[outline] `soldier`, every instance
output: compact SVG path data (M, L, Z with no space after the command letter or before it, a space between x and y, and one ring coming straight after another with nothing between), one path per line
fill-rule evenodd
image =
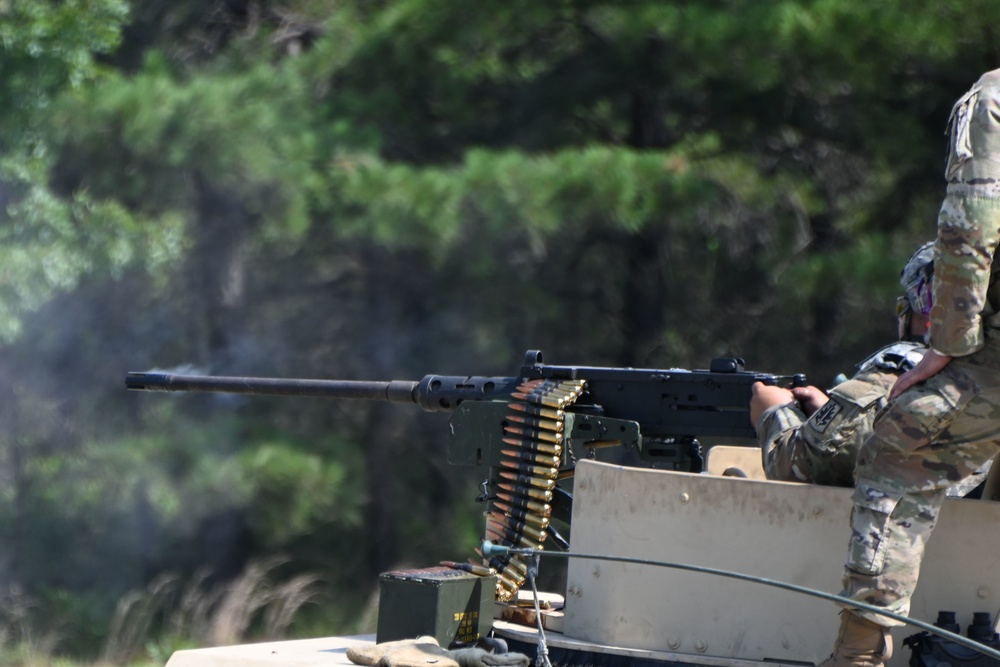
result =
M900 280L906 293L897 300L898 342L881 349L859 365L855 376L830 390L829 396L814 386L789 389L755 383L749 411L761 444L763 468L768 479L847 487L854 486L854 471L858 448L871 431L876 412L886 405L889 391L899 375L917 365L927 348L923 343L928 325L930 279L933 271L933 243L927 243L912 255L901 273Z
M832 655L820 667L881 667L892 653L889 627L900 623L876 613L850 607L850 600L861 601L903 615L908 613L926 543L931 534L948 487L971 476L998 453L1000 433L1000 266L994 259L1000 235L1000 69L988 72L954 105L949 122L949 154L946 170L947 190L938 218L938 233L934 248L933 306L930 311L929 348L917 366L900 376L892 389L886 409L879 414L858 456L851 522L852 530L843 578L845 605Z

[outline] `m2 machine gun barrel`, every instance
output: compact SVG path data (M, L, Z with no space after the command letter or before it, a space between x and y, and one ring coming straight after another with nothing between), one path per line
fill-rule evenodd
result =
M126 387L132 390L287 395L416 404L428 412L453 412L449 461L476 464L498 460L505 450L540 440L558 441L561 455L571 454L573 445L601 448L615 443L636 448L644 459L678 469L700 469L700 462L686 453L700 436L742 440L755 439L756 434L748 416L753 382L805 386L805 375L783 376L746 371L740 358L713 359L708 370L623 368L545 365L540 351L528 350L518 377L428 375L419 381L360 381L178 375L158 372L131 372L126 375ZM544 426L556 419L564 433L546 434Z
M125 378L126 388L133 390L175 392L199 392L297 396L364 400L416 404L427 411L452 411L464 400L484 400L511 393L517 383L517 378L426 375L421 381L360 381L183 375L158 372L129 372Z

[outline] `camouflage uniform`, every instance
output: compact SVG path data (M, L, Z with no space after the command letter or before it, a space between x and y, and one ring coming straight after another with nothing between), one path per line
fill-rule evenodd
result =
M993 261L1000 235L1000 69L987 73L955 104L949 124L950 151L946 173L948 187L938 220L929 342L933 350L954 357L939 373L907 390L876 417L873 433L859 451L849 552L844 575L844 596L904 614L908 612L926 542L933 529L948 487L967 478L998 454L1000 434L1000 287L997 280L1000 263ZM856 612L881 625L899 624L873 613Z
M885 406L888 393L898 376L918 363L926 348L919 343L901 342L884 348L859 365L857 375L828 391L829 401L807 419L797 404L774 406L764 412L757 427L758 438L761 444L764 469L767 479L848 487L854 486L854 471L858 450L871 431L876 413Z

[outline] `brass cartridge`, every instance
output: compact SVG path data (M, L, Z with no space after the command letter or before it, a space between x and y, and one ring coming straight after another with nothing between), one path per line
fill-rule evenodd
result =
M535 513L523 508L514 506L510 504L500 501L493 501L494 506L500 511L519 520L531 523L541 528L547 528L549 524L549 518Z
M516 438L512 437L505 437L501 439L505 444L513 445L525 451L536 451L553 456L559 456L562 452L562 445L553 443L521 437Z
M563 437L561 433L555 433L547 431L535 429L526 429L513 426L505 426L503 431L515 435L519 435L536 440L544 441L554 443L560 443Z
M509 480L520 486L533 486L541 489L552 490L555 486L555 480L533 476L523 475L519 475L513 472L505 470L497 471L503 479Z
M498 492L497 495L500 499L509 503L515 506L524 508L547 517L551 515L551 505L528 499L523 498L502 492Z
M524 534L543 543L547 536L546 531L537 528L523 521L519 521L501 514L494 514L496 522L505 525L516 533L520 534Z
M533 393L512 392L511 397L530 403L560 410L570 404L570 400L563 398L545 396L541 396Z
M519 415L508 415L507 418L514 422L528 427L560 433L564 432L565 423L561 421L537 418Z
M558 467L561 462L560 457L549 455L543 452L535 452L530 450L513 447L501 448L501 454L512 459L547 466Z
M554 467L540 466L532 465L528 462L517 460L510 460L500 459L499 465L506 468L520 472L522 474L555 479L559 473L558 468Z
M561 410L547 408L535 405L511 402L507 406L516 411L531 415L543 417L548 419L559 420L563 420L565 416L565 412Z
M551 502L553 495L551 491L527 486L521 486L505 483L499 483L498 487L505 491L545 502Z

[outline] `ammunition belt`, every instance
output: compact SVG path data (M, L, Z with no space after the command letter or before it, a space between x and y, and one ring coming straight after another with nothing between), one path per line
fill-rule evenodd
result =
M513 395L505 424L498 490L487 515L486 536L493 542L516 548L542 549L549 534L549 523L552 512L551 503L564 449L565 408L575 402L584 391L584 380L546 380L525 381ZM525 582L528 568L521 555L509 555L491 558L488 564L497 573L496 596L501 603L510 600Z

